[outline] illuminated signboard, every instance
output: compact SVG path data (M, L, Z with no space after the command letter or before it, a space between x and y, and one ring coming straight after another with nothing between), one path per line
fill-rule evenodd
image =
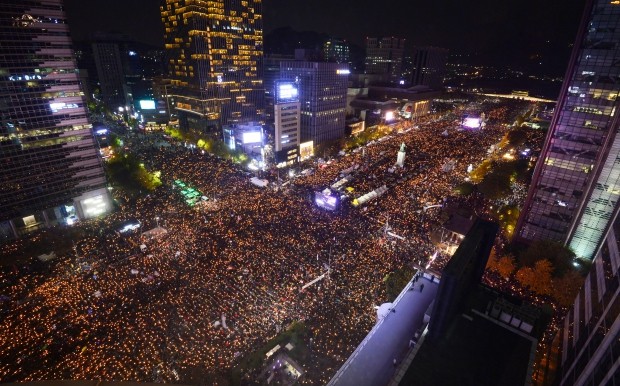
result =
M139 102L141 110L155 110L156 108L155 101L153 100L140 100Z
M107 202L106 198L102 195L98 195L93 197L87 198L81 201L83 211L86 218L91 218L102 214L107 211Z
M315 203L321 208L331 211L333 211L337 209L338 200L336 196L332 195L328 190L321 192L315 192Z
M299 93L296 83L287 82L277 83L276 90L277 102L288 102L297 101Z
M301 159L304 160L313 156L313 141L309 141L307 142L301 143L299 147L299 154Z
M466 117L463 121L463 127L473 129L479 129L481 126L481 119L477 117Z
M242 137L243 139L243 144L254 143L261 143L262 141L262 136L260 131L255 131L257 132L247 132L243 133Z
M59 111L60 110L68 109L73 108L78 108L78 105L75 103L54 102L53 102L49 103L50 108L54 113Z
M339 69L335 72L339 75L346 75L350 74L350 70L348 69Z

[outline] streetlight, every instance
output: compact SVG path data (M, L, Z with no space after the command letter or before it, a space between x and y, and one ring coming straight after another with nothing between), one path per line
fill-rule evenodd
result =
M158 216L156 217L155 218L157 227L159 227L159 226L158 222L160 218Z

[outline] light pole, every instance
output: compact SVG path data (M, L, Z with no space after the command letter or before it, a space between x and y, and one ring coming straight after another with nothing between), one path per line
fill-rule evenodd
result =
M155 218L157 227L159 228L159 226L158 222L160 218L158 216L156 217Z

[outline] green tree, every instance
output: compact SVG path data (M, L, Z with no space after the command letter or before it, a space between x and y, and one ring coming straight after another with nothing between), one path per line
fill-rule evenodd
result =
M136 128L138 125L138 120L136 118L130 117L129 117L127 121L128 126L132 128Z
M159 177L160 176L159 172L150 173L147 169L141 164L134 170L134 176L141 186L147 190L152 191L159 187L162 183Z
M477 183L481 182L487 173L488 173L492 170L493 166L492 162L489 160L484 160L479 166L470 173L470 177L472 181L472 182Z
M469 182L463 182L456 187L455 190L457 193L463 196L468 196L472 194L473 193L475 189L475 185Z
M574 252L562 244L561 243L549 240L540 240L532 243L519 257L521 265L533 267L536 262L543 259L548 259L552 264L554 269L552 275L557 278L561 277L566 273L572 269L572 261L574 260L575 256Z
M406 267L404 268L398 269L391 273L384 279L386 286L386 295L388 301L393 301L400 293L405 286L412 278L416 270Z
M524 144L528 138L527 133L527 129L523 127L519 127L507 133L507 139L509 144L516 147Z
M504 197L511 193L510 180L507 176L502 175L498 173L488 173L484 178L480 184L478 184L477 189L489 200L496 200Z
M520 211L518 206L514 205L507 205L500 208L497 215L497 218L502 229L506 236L510 239L513 235L514 230L519 217Z

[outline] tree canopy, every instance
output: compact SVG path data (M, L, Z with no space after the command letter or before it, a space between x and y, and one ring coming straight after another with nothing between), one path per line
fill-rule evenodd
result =
M520 254L519 259L521 265L529 267L534 267L535 263L540 260L545 259L549 260L553 267L552 275L557 278L561 277L569 271L571 270L573 259L574 261L575 256L574 252L562 244L561 243L549 240L539 240L534 242L524 251Z

